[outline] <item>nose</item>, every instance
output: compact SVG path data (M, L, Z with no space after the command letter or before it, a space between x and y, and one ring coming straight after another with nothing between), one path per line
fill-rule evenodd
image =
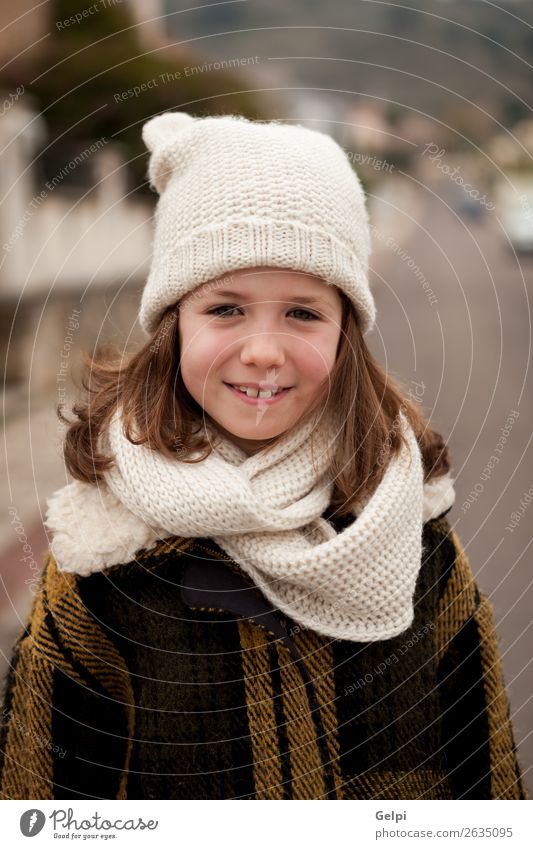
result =
M253 364L260 368L265 369L276 367L281 367L285 362L284 339L284 335L270 332L261 332L248 335L243 341L240 356L241 362L246 365Z

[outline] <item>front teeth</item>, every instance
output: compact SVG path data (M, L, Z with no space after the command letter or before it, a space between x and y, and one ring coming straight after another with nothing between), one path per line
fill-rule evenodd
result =
M250 397L269 398L283 390L258 390L254 388L250 387L242 386L235 387Z

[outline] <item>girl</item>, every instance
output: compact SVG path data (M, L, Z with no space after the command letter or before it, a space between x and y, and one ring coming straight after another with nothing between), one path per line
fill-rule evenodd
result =
M478 587L447 515L455 499L446 445L423 418L417 400L394 384L372 357L364 339L375 323L375 305L368 283L369 228L362 186L340 147L326 134L279 122L253 122L239 116L197 117L169 112L147 122L142 133L150 153L150 183L159 192L152 264L141 302L140 321L149 339L128 362L105 353L90 362L86 399L75 405L64 447L65 462L74 479L50 498L46 522L53 538L30 617L14 648L4 710L0 791L4 798L327 799L525 799L527 795L517 756L490 601Z

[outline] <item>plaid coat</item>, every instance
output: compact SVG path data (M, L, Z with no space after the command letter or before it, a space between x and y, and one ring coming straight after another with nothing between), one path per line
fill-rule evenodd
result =
M273 610L257 587L211 540L174 537L124 563L85 577L59 571L50 551L29 618L15 644L7 681L0 741L0 796L5 799L166 799L529 799L516 752L491 603L478 587L459 541L444 514L424 523L423 558L415 593L415 615L411 627L395 638L367 643L327 639Z

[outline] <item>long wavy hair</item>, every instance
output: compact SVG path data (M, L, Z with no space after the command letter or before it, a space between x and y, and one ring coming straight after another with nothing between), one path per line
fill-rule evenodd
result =
M178 320L180 303L168 308L152 336L138 352L125 356L114 346L104 346L90 355L84 352L83 397L71 407L76 420L71 421L64 415L61 404L56 408L59 419L67 426L63 447L64 458L68 471L77 480L97 484L114 462L114 458L101 452L100 437L118 406L123 418L125 436L134 444L145 444L169 457L192 463L201 462L211 453L213 446L206 438L201 425L207 414L188 392L181 377ZM322 412L334 411L340 415L341 428L332 451L331 468L334 484L330 506L338 516L348 515L356 502L371 495L381 480L388 464L406 442L400 426L400 411L404 414L414 430L421 452L425 481L445 474L450 468L448 450L441 435L428 425L421 402L388 376L369 350L360 329L357 315L350 300L341 291L342 305L341 331L334 366L312 406L293 427L297 426L322 407ZM267 451L285 436L286 432L268 442ZM187 458L191 451L201 451L201 457Z

